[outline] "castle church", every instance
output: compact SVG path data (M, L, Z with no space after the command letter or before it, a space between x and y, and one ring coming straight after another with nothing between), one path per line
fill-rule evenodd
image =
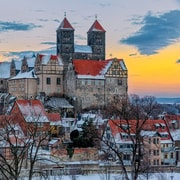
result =
M72 59L86 59L101 60L105 60L105 33L106 31L104 29L96 19L95 21L90 28L87 33L87 45L75 45L74 40L74 29L67 19L66 16L58 28L56 32L57 32L57 55L60 54L62 58L65 65L68 65L69 61L70 63Z
M75 30L71 24L65 16L59 27L56 29L57 43L56 47L57 51L57 55L38 54L30 58L25 56L22 60L12 60L9 64L9 77L6 72L6 78L0 77L1 86L4 92L8 92L19 99L32 99L36 98L37 94L42 93L46 94L48 96L63 96L73 100L75 106L79 110L91 107L103 107L112 102L115 97L123 96L127 96L128 86L127 79L128 81L128 72L124 60L116 58L106 59L105 54L106 49L105 36L106 32L97 19L94 22L87 32L87 45L76 45L74 39ZM7 63L0 63L0 68L3 68L5 64L7 68Z

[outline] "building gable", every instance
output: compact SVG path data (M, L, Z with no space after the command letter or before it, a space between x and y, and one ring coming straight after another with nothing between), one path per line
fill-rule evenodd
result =
M123 61L122 59L118 59L114 58L116 59L112 60L112 62L110 66L107 70L106 75L106 77L127 77L127 71L125 67L126 66L123 66L121 65L125 63L121 61Z

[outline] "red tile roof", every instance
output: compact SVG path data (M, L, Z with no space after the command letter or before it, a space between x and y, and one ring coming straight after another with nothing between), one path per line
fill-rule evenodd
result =
M17 100L16 102L20 110L24 117L25 116L32 116L32 114L35 116L46 116L45 109L44 111L44 106L42 104L40 100Z
M60 113L49 113L47 114L50 122L57 122L61 120L61 118L59 114Z
M96 19L95 21L88 31L89 32L93 31L97 31L106 32L104 29Z
M81 75L91 75L93 76L100 75L100 73L105 67L109 61L103 61L87 60L73 60L74 69L76 73L76 74Z
M129 121L123 120L110 120L108 121L111 131L112 135L114 136L119 133L124 133L129 132L133 134L136 134L137 120L127 120ZM162 140L171 138L169 130L165 121L161 119L155 120L153 120L149 119L145 121L141 120L139 122L139 129L142 126L142 130L147 131L152 131L160 133L168 133L168 137L164 138L161 139L164 139ZM129 125L130 129L128 132L128 130L126 131L123 125ZM142 124L144 121L145 123L142 125ZM160 128L157 128L158 127Z
M66 16L61 23L58 29L70 29L74 30L74 29L67 19Z
M52 60L56 60L57 61L58 60L58 56L56 55L51 55L50 58Z

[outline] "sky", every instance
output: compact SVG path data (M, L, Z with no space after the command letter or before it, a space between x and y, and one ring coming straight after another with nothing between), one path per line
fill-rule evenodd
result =
M180 97L180 9L180 0L151 0L147 1L143 0L68 0L8 0L0 2L0 61L10 61L13 59L22 59L23 56L29 56L34 53L56 54L56 30L64 18L65 14L67 18L75 30L75 44L82 45L87 44L87 32L96 18L106 31L106 59L117 57L124 60L128 69L128 93L143 96L168 97Z

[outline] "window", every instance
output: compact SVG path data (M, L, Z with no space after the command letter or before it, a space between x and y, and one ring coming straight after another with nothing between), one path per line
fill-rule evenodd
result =
M170 155L171 159L175 158L174 157L173 151Z
M59 85L61 84L61 78L57 78L57 80L56 84Z
M37 85L41 84L40 83L40 79L38 77L37 79Z
M159 150L154 150L153 153L154 156L159 156Z
M153 164L154 165L159 165L159 159L154 159Z
M91 80L88 79L87 82L88 85L91 85Z
M51 84L51 78L48 77L46 80L46 84Z
M95 85L99 85L99 80L95 80Z
M3 80L2 81L1 79L0 84L3 84Z
M122 80L120 79L118 79L118 85L122 85Z
M85 80L81 80L81 84L84 85L85 85Z
M153 140L153 144L159 144L159 138L154 138Z
M123 157L124 155L124 160L130 160L130 154L124 154Z

